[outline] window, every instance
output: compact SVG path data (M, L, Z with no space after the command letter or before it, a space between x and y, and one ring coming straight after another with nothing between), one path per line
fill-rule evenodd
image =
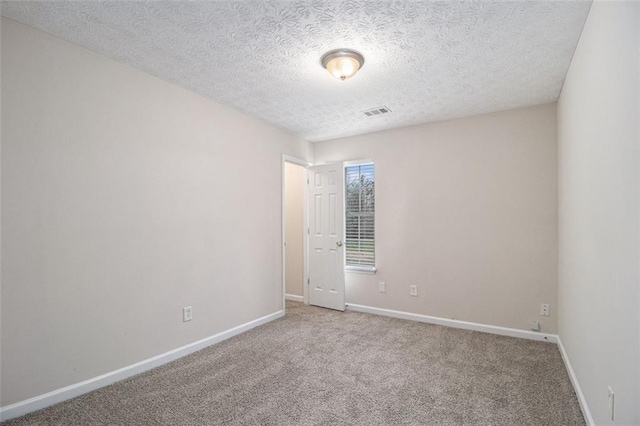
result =
M346 263L347 269L366 272L375 272L375 176L373 163L346 166L345 171L345 193Z

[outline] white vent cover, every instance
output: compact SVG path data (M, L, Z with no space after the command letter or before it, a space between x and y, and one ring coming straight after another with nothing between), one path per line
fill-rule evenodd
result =
M385 106L380 106L382 107L378 107L368 110L362 112L367 116L374 116L389 113L392 111L387 107Z

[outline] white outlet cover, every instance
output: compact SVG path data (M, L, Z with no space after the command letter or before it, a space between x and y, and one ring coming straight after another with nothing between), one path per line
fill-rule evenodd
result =
M413 296L418 296L418 292L417 285L410 285L410 295Z
M193 318L192 307L190 306L183 308L183 322L187 322L192 320Z
M550 305L548 304L541 304L540 307L540 315L543 316L550 316Z
M386 292L386 282L379 282L379 292L384 293Z

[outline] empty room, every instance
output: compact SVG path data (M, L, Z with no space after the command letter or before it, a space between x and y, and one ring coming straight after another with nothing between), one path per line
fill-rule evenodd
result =
M640 133L640 1L447 1L387 0L75 1L0 1L1 148L0 153L0 421L6 425L640 425L639 159Z

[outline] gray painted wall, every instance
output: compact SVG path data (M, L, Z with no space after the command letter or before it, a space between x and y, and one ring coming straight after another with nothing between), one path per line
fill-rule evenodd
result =
M638 75L639 2L603 2L595 1L592 6L564 85L558 105L559 145L559 330L562 341L597 425L630 425L639 423L638 362L638 217L638 145L639 141L638 122L640 116ZM615 391L615 422L611 421L608 409L608 385Z
M281 153L311 160L309 143L264 123L134 69L5 18L2 22L2 322L1 405L7 405L126 366L282 309L281 240ZM182 307L193 305L194 321L182 323Z
M540 320L542 332L556 333L557 261L557 172L556 105L539 106L317 143L313 145L315 163L373 158L376 165L376 253L378 272L374 275L347 273L346 300L351 303L520 329L529 329L529 320ZM551 317L540 317L539 311L541 302L551 304ZM410 297L408 287L413 284L418 285L419 297ZM386 281L387 293L378 293L378 281Z

